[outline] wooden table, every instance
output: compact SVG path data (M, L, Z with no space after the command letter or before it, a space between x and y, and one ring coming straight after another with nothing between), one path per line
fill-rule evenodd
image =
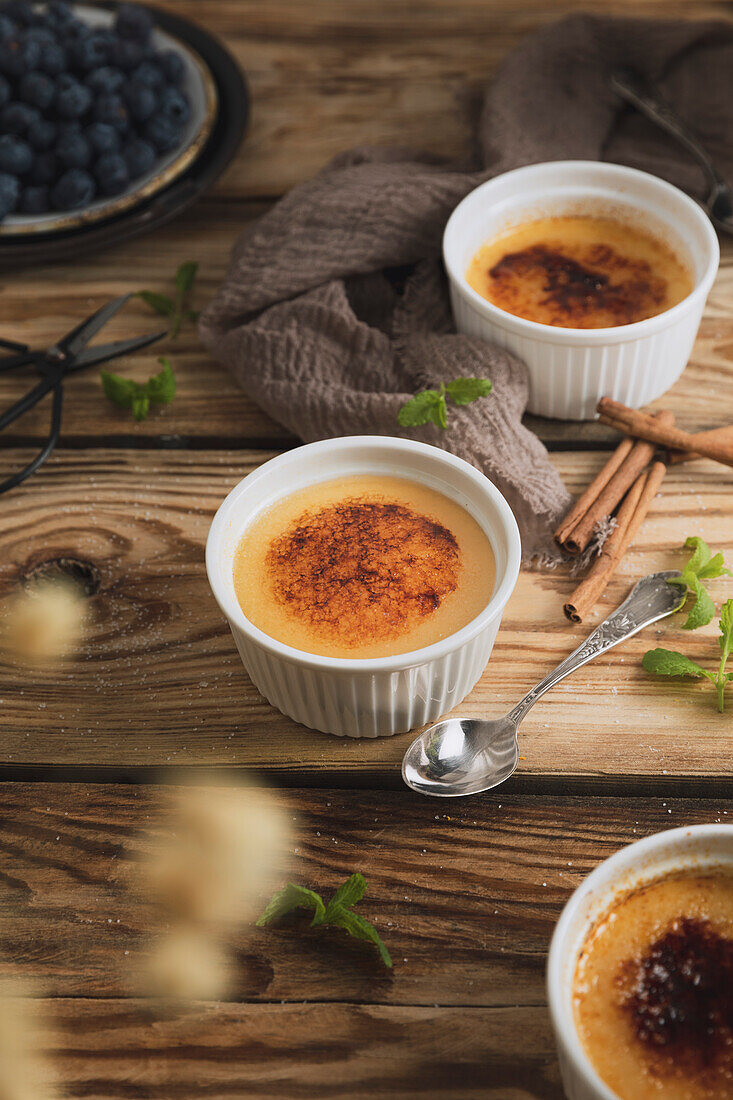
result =
M32 979L57 1027L58 1068L73 1097L441 1097L559 1100L561 1091L545 1005L543 970L551 929L567 896L588 871L620 845L670 825L721 820L732 814L733 724L696 682L670 688L645 676L639 657L657 639L654 629L605 656L554 690L525 720L518 774L499 794L447 805L411 796L400 785L398 764L409 737L352 742L309 731L276 713L250 684L204 578L203 547L211 516L228 489L249 470L294 440L248 401L187 330L169 350L180 388L174 403L138 425L103 398L96 371L83 372L68 385L62 444L42 472L0 504L0 596L5 599L28 573L50 559L74 559L88 571L94 624L80 660L31 675L0 669L0 915L4 971ZM196 305L205 303L221 279L237 231L338 151L360 142L409 144L457 156L466 151L482 88L498 60L528 31L584 3L529 0L506 6L494 0L269 0L168 0L164 7L203 20L224 38L249 75L254 99L252 127L237 159L212 194L166 229L98 255L39 270L2 273L1 335L47 344L111 296L143 287L164 291L181 260L200 261ZM290 930L241 931L237 988L228 1002L198 1006L154 1024L130 991L129 969L149 927L150 907L130 871L150 840L150 822L167 797L166 786L200 764L230 775L252 768L274 783L297 819L293 875L326 892L355 869L370 880L362 911L376 922L396 961L389 974L360 946ZM562 571L521 574L487 671L461 712L498 714L585 635L565 621L560 608L574 582ZM611 608L639 575L680 564L685 536L699 533L733 559L733 481L722 468L701 462L674 468L598 613ZM689 368L665 402L693 430L732 420L733 266L728 248ZM579 490L599 468L613 436L597 426L533 421L571 490ZM708 0L609 0L604 11L688 16L720 14ZM47 410L39 410L2 438L1 471L15 469L45 431ZM689 636L665 624L665 643L712 661L714 626ZM120 336L144 331L151 318L138 301L114 325ZM129 377L148 377L152 357L145 353L120 365ZM0 408L19 393L3 378ZM718 602L732 593L729 580L713 588Z

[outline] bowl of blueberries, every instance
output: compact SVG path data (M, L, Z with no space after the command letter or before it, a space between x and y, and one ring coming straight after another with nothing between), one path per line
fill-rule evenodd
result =
M27 0L1 0L0 5L0 237L65 230L116 215L152 196L183 173L203 151L217 117L217 87L208 66L188 45L156 26L152 10L132 2L101 6L56 0L36 4Z

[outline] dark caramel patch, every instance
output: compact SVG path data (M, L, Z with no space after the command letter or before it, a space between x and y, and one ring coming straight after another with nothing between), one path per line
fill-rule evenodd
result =
M704 920L680 918L640 956L625 963L619 975L622 1006L630 1021L635 1035L653 1056L658 1070L663 1073L665 1062L674 1068L698 1075L704 1070L733 1071L733 940L723 937Z
M347 649L398 637L438 610L444 598L457 588L461 563L456 537L448 528L402 504L353 498L301 515L292 527L270 543L266 563L274 597L300 620L306 622L316 635Z
M666 279L654 271L647 261L626 257L608 244L589 244L572 257L561 249L542 244L537 244L505 255L489 269L491 301L508 312L542 323L573 328L617 326L632 323L660 312L664 307L668 289Z

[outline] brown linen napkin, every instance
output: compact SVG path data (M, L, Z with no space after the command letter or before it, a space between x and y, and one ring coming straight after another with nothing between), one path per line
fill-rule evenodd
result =
M521 361L486 342L454 333L440 258L442 230L451 211L468 191L499 172L528 163L558 159L610 159L650 170L699 195L705 193L701 173L685 155L646 121L623 109L609 86L612 70L629 64L651 78L700 134L724 172L733 168L733 32L729 24L642 21L573 16L534 34L505 60L485 101L474 168L453 166L400 150L356 150L337 158L314 179L294 189L236 241L226 280L200 319L200 337L261 407L305 441L349 434L404 434L444 447L478 466L502 490L515 512L522 534L524 559L549 564L558 559L551 533L571 501L539 440L520 423L527 397L527 374ZM396 420L399 407L415 391L461 375L491 377L494 394L463 409L452 407L446 432L432 426L401 431Z

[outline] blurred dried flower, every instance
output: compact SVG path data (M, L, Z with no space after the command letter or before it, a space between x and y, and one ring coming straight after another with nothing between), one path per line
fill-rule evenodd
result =
M229 986L229 958L221 942L238 924L252 921L258 901L282 871L290 834L284 811L270 791L246 785L235 786L207 785L179 787L166 820L166 835L151 854L145 869L146 892L157 905L161 924L168 925L169 933L156 939L149 958L147 984L158 996L198 999L223 996Z
M32 1001L27 998L19 987L6 982L0 986L0 1100L54 1100L58 1095L55 1078L47 1058L42 1052L43 1044L43 1024Z
M17 661L29 664L49 662L62 658L77 649L83 635L85 615L85 603L77 587L73 584L56 581L39 581L21 592L9 602L2 625L2 645L8 656Z

